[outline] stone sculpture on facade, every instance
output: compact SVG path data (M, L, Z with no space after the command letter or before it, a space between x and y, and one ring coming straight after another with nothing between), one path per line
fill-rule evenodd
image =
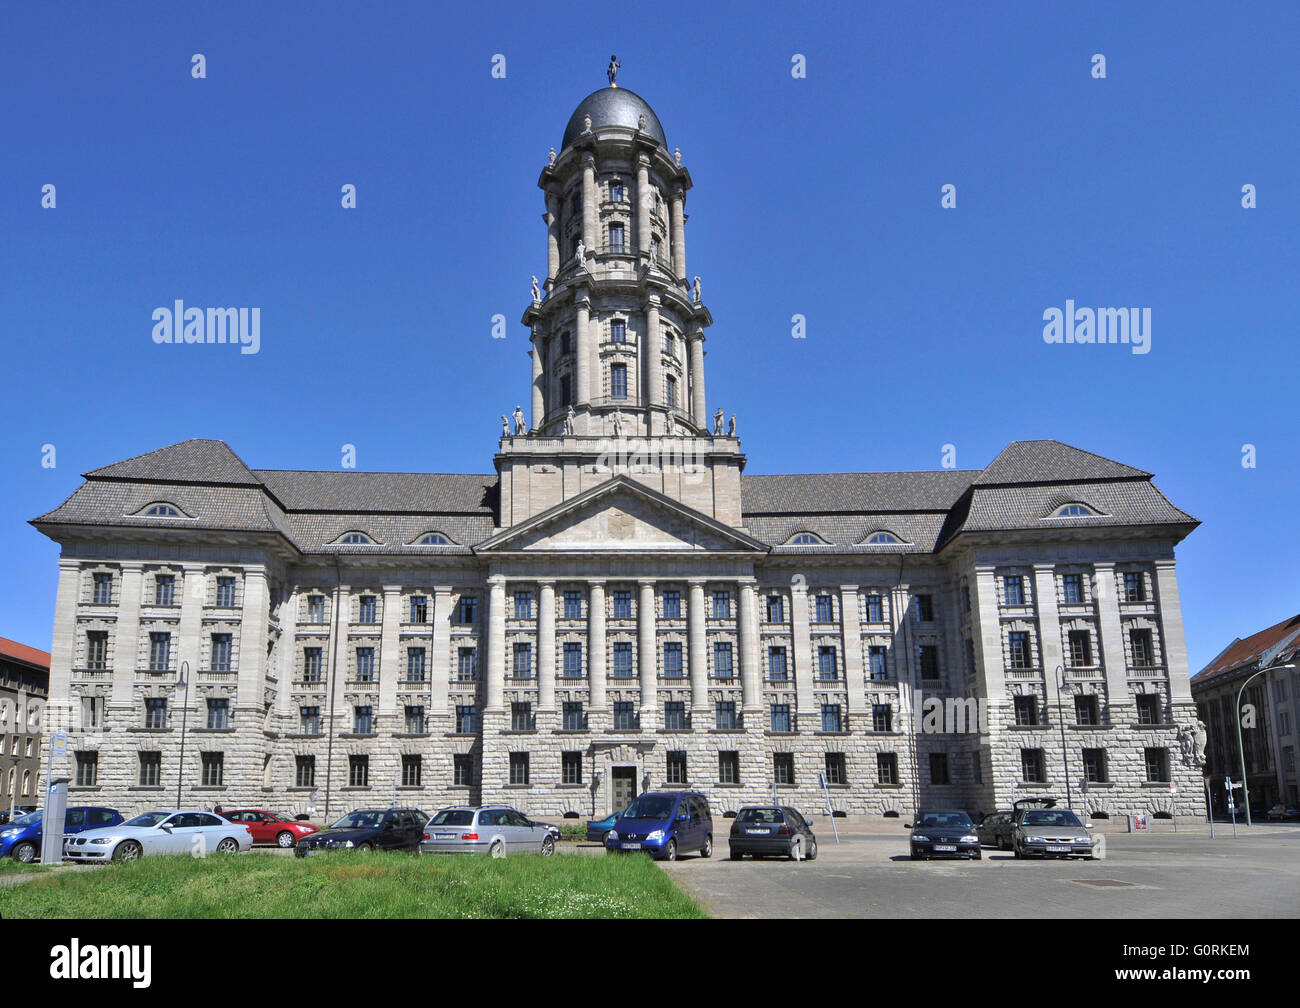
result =
M693 290L693 303L700 304L702 296L701 291L701 279L698 275L694 277Z
M682 156L680 148L676 148L674 152L674 159L677 166L680 167L682 163Z
M727 436L732 437L736 437L736 428L737 418L736 414L732 414L728 425Z
M538 303L541 299L538 277L533 274L531 282L531 290L534 303Z
M509 419L505 414L501 415L502 427L502 432L501 437L506 438L510 437L510 426Z
M576 260L579 265L584 265L586 251L584 241L580 239L577 244L575 255Z
M723 435L724 410L720 407L715 411L714 418L713 434L719 436Z
M548 160L549 165L554 166L557 157L556 152L554 146L549 149Z
M520 405L517 405L513 415L516 435L525 435L529 432L526 420Z
M567 435L573 435L575 432L575 425L576 413L573 406L569 404L564 422L564 433Z

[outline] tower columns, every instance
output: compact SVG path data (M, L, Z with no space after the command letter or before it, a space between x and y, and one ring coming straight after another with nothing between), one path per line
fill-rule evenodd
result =
M690 342L690 359L691 411L696 425L704 430L709 431L704 371L703 327L697 324L692 327L689 338Z
M584 291L576 296L576 344L575 348L576 374L575 401L580 404L589 405L591 397L591 363L593 356L593 342L591 338L590 307L587 293Z
M647 408L663 399L662 337L660 323L660 297L656 294L650 294L647 299L645 311L646 329L644 348L643 372L645 376L644 403ZM646 430L649 435L654 435L651 417L648 413Z
M678 186L673 192L670 207L672 247L672 257L675 274L679 280L686 280L686 259L684 233L684 190Z
M651 226L650 219L650 189L648 176L649 159L644 153L638 156L636 182L637 214L637 251L641 254L648 254L650 247Z
M584 244L589 255L596 247L597 213L595 174L595 158L588 152L582 157L583 231Z
M547 253L548 264L547 269L547 290L558 274L560 266L560 195L549 191L546 195Z

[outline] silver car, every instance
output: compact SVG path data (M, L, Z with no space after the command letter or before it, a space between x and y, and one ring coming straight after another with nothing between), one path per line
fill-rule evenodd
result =
M462 806L443 809L436 813L426 826L420 848L422 853L486 853L499 858L511 853L530 852L548 856L555 852L559 831L555 826L530 820L517 810L507 806L488 806L476 807Z
M1015 816L1012 841L1014 858L1041 857L1074 857L1095 858L1094 838L1086 825L1069 809L1049 807L1019 810Z
M236 853L250 850L254 840L247 826L230 822L212 813L199 810L164 810L145 813L118 825L64 835L63 856L66 861L79 862L133 861L144 855L163 854L188 854L201 857L211 853Z

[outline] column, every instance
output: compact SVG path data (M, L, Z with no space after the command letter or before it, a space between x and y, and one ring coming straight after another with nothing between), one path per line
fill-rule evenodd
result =
M545 222L547 226L547 235L548 285L546 289L550 289L550 283L558 274L560 266L560 195L554 192L547 192L546 197L547 212L545 216Z
M756 712L759 708L762 695L759 655L759 637L755 586L753 580L741 580L739 588L738 639L742 694L742 704L744 712Z
M999 709L1006 704L1007 690L1002 645L1002 636L994 571L993 566L980 566L975 568L972 579L972 637L976 646L977 672L982 672L982 684L991 709Z
M554 582L544 581L539 584L539 604L537 622L537 670L539 690L539 710L547 712L555 711L555 619L556 615Z
M575 403L589 408L591 396L591 381L592 337L590 323L590 304L585 290L575 295L576 318L575 326L576 376Z
M662 360L662 337L660 325L660 297L656 294L652 294L648 297L645 312L646 328L644 344L643 372L645 376L644 403L647 407L664 401L664 382ZM656 433L647 425L647 433L652 435Z
M651 226L650 220L651 192L648 177L649 157L643 153L638 156L637 165L636 197L637 201L637 251L641 254L648 254L650 248Z
M499 574L488 577L489 593L486 698L485 712L500 712L503 708L504 700L505 644L505 578Z
M858 712L867 713L865 681L865 668L862 648L858 585L841 585L840 590L841 624L843 633L842 640L844 652L848 710L850 714Z
M62 709L65 722L58 727L81 730L80 710L73 711L70 684L72 668L76 653L78 628L76 617L80 588L80 563L69 559L60 559L49 681L47 709L52 709L55 703L66 704ZM115 678L124 671L119 669L110 674ZM0 771L0 782L4 781ZM1 782L0 793L4 790Z
M1094 567L1094 593L1098 619L1099 650L1104 664L1107 691L1108 723L1116 723L1122 715L1122 708L1132 704L1128 685L1127 668L1117 593L1116 575L1113 563L1097 563Z
M112 689L110 703L116 707L131 709L135 702L134 684L137 669L140 665L140 629L139 622L142 586L142 565L138 563L122 563L121 568L121 581L116 620L113 629L113 650L111 664L113 671Z
M273 593L281 598L277 617L281 630L277 646L278 655L276 667L277 687L276 711L281 731L295 712L292 691L296 670L298 617L300 596L296 589L290 590L287 581Z
M812 650L806 577L797 573L792 579L791 590L792 661L794 666L794 677L797 694L797 712L801 714L807 713L810 717L815 716L816 709L813 699L814 660Z
M269 596L265 567L246 567L243 571L243 592L238 660L238 698L240 705L255 708L260 716L263 710L266 683L266 662L267 625L269 617ZM260 765L255 776L260 780ZM198 614L201 632L201 609ZM184 604L181 617L184 624Z
M430 669L431 681L429 714L446 715L448 711L450 675L450 659L451 619L452 614L451 585L435 586L432 601L433 610L430 616L432 626L430 656Z
M695 325L690 333L690 370L692 411L696 425L707 431L709 429L704 373L703 327Z
M595 164L593 155L586 153L582 157L583 221L583 239L588 254L596 249L597 214L597 204L595 178Z
M380 724L391 715L395 724L401 724L396 716L397 690L397 681L401 673L404 657L401 653L400 640L401 606L401 587L397 585L384 585L381 620L381 642L379 668L379 716L376 723Z
M341 710L346 710L345 690L344 686L346 661L342 653L342 647L347 642L350 601L350 585L341 584L336 587L331 603L330 618L331 631L328 647L329 672L327 678L328 726L327 732L336 732ZM343 778L346 782L346 758L343 758ZM351 725L345 721L343 731L351 731ZM335 759L335 774L337 774L339 761Z
M1155 590L1166 673L1169 679L1171 704L1191 703L1190 677L1174 558L1169 558L1155 561ZM1274 731L1274 740L1280 740L1280 736ZM1282 767L1280 760L1276 766ZM1275 704L1269 706L1276 710Z
M641 579L638 583L639 593L637 612L638 628L638 668L640 684L640 722L642 730L651 731L656 727L657 697L657 649L655 591L655 582Z
M702 580L694 580L689 583L688 620L689 676L691 685L692 711L702 717L707 709L708 690L706 644L706 620L704 591L705 585Z
M545 405L543 363L543 349L544 339L536 327L534 327L533 340L533 347L530 353L532 368L531 403L530 430L537 430L541 425L546 415Z
M603 580L591 581L588 615L588 663L590 707L594 711L603 711L606 707L606 629L605 588Z
M670 205L672 252L674 271L679 280L686 280L686 259L684 235L684 191L680 186L673 189Z

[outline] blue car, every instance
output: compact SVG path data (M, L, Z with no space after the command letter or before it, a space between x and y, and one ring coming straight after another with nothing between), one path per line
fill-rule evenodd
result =
M607 835L625 814L625 810L613 814L601 820L589 820L586 824L586 839L590 842L603 843Z
M0 856L8 856L21 863L30 863L39 859L41 850L43 811L35 811L17 818L0 830ZM115 809L89 806L74 806L66 809L63 834L81 833L86 830L118 825L125 820Z
M605 838L606 852L635 850L648 852L657 859L676 860L679 854L698 851L702 857L710 858L713 848L713 824L707 799L702 793L687 791L655 791L643 793L635 799Z

